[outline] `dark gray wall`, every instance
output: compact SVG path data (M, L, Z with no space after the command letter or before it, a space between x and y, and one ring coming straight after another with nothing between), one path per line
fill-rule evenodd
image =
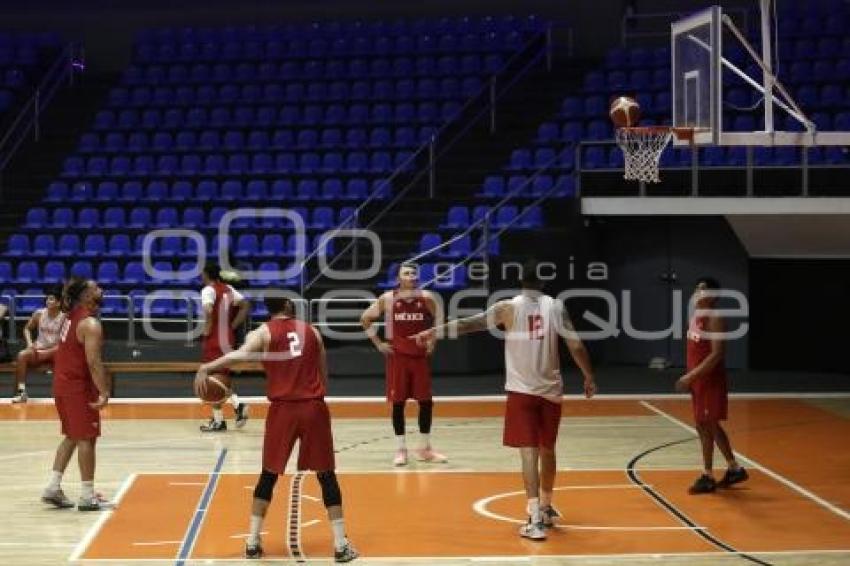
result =
M708 275L718 278L724 287L748 294L748 255L723 217L641 217L637 218L598 218L593 220L602 260L608 263L610 270L608 289L619 297L624 289L632 290L632 326L642 330L660 330L669 326L672 318L672 289L681 289L683 294L682 321L687 324L687 300L698 277ZM603 344L603 354L607 362L646 365L653 356L664 356L678 366L684 365L684 340L642 341L622 335ZM727 366L733 368L748 367L748 340L746 336L727 345ZM666 273L675 274L675 280L668 284L661 277ZM729 321L730 328L738 324ZM623 323L621 307L620 328Z

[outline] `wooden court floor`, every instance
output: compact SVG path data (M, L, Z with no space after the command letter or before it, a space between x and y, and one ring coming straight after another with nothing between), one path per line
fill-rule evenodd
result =
M791 398L733 398L727 430L751 475L749 482L711 495L691 496L685 492L700 466L698 447L689 419L689 402L682 397L567 399L558 444L558 474L554 504L564 517L546 542L530 542L515 535L525 515L517 452L501 446L502 401L495 399L438 400L432 437L436 447L450 458L447 464L412 463L398 470L390 464L395 444L385 405L378 401L332 400L335 442L349 535L361 552L363 564L786 564L850 564L850 396ZM6 517L0 548L1 564L215 564L239 563L248 525L248 510L259 465L265 405L257 401L245 429L204 436L197 430L206 410L190 400L121 400L104 413L104 435L99 443L96 488L120 502L115 511L93 514L47 508L39 500L59 437L53 404L47 399L22 406L0 404L0 514ZM332 542L316 478L290 470L278 483L265 526L266 563L329 563ZM73 500L79 495L79 474L73 460L63 486ZM417 444L415 410L408 406L409 446Z

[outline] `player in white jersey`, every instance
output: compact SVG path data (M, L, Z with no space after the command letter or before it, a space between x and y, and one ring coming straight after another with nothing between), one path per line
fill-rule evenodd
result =
M512 299L497 302L484 313L454 321L419 333L414 338L421 342L502 327L505 331L506 403L503 444L520 450L524 485L528 500L529 521L520 529L520 536L534 540L545 540L545 528L553 525L559 513L551 506L556 469L555 445L560 421L563 388L558 350L558 337L563 336L572 357L584 376L584 393L589 399L595 393L596 387L588 352L574 331L566 309L563 304L542 292L542 282L538 276L538 262L531 260L523 265L521 293Z
M65 317L60 308L61 298L61 288L48 290L45 301L45 307L35 311L24 328L23 335L27 346L18 354L15 369L16 395L10 400L14 403L25 403L28 399L26 388L26 376L29 368L51 365L58 344L60 328ZM33 340L32 334L37 328L37 338Z

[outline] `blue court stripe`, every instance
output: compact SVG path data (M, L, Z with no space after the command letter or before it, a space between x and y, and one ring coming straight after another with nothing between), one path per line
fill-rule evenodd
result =
M192 520L192 522L181 545L175 566L184 566L193 547L212 495L218 482L219 474L224 462L227 452L227 448L221 450L214 468L209 478Z

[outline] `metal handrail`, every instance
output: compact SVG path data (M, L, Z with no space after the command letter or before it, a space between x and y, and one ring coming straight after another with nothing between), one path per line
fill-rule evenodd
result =
M360 213L382 192L389 181L404 172L408 165L415 162L416 158L426 151L430 153L429 163L417 172L412 180L380 211L372 219L364 229L368 229L387 213L421 178L426 171L429 175L433 184L434 163L449 149L478 121L487 110L494 112L496 103L506 91L538 61L542 55L546 55L547 65L551 60L551 24L547 29L533 36L503 64L501 68L473 95L433 134L430 140L424 143L412 153L410 157L374 190L368 196L355 210L354 217L359 220ZM445 145L439 155L435 155L434 146L438 137L455 124L468 108L485 94L489 94L488 103L474 116L466 122L466 126ZM542 49L524 66L508 84L502 87L501 95L494 91L494 84L498 76L506 72L509 67L529 50L532 45L542 39L543 43ZM321 250L317 247L301 261L301 296L321 277L321 273L306 283L306 267L310 260L317 256ZM333 265L355 245L351 241L329 261L328 266ZM329 232L333 233L342 230L351 221L346 219Z
M503 226L494 234L487 234L490 222L490 217L504 205L518 195L522 193L524 189L533 183L535 179L551 169L554 164L558 162L566 151L572 151L572 146L566 146L564 149L530 175L524 182L516 187L490 208L487 214L481 219L470 225L465 232L455 237L451 241L463 236L479 226L483 226L486 236L483 243L479 243L478 247L471 251L464 259L457 262L445 273L436 276L427 282L420 285L424 288L438 280L455 271L459 266L469 262L473 257L478 257L481 252L489 249L490 241L495 239L525 216L531 208L541 203L547 199L560 188L556 184L521 210L513 220ZM414 257L418 259L443 247L441 244Z
M0 140L0 172L3 171L30 130L35 130L35 141L39 140L40 133L39 128L40 112L51 101L60 85L67 78L73 79L74 44L69 43L64 47L36 87L32 95L19 111L17 116L7 129L6 133ZM11 149L4 149L6 145L11 145ZM28 117L29 121L23 123Z

